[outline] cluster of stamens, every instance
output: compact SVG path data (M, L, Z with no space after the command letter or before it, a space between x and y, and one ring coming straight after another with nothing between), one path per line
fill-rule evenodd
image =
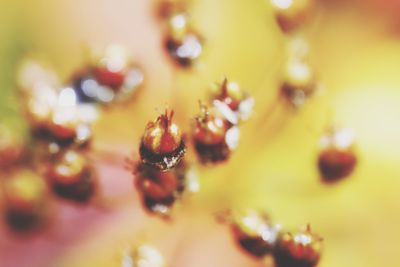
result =
M353 132L349 129L339 129L331 128L322 137L320 141L321 149L318 156L318 167L321 174L321 177L324 182L334 182L346 177L352 173L357 163L357 159L354 148Z
M131 60L128 56L121 52L121 47L111 46L96 56L79 75L74 75L68 82L61 84L55 72L34 61L27 61L21 66L18 79L19 91L30 135L26 138L21 135L12 134L5 125L0 127L0 157L1 175L10 177L9 186L5 185L6 205L6 214L11 227L18 230L28 230L44 223L49 204L47 200L46 185L59 197L78 203L87 203L96 192L96 176L93 168L88 159L88 155L92 138L92 126L98 118L100 113L100 105L116 100L124 99L133 94L143 81L143 75L141 71Z
M186 146L179 126L172 122L174 112L166 110L164 114L162 114L154 121L149 122L146 127L142 137L139 152L141 160L135 170L136 177L135 184L141 196L142 202L144 207L151 212L166 217L170 217L171 208L184 192L190 190L190 183L196 183L196 180L190 180L189 171L190 168L183 158L186 152Z
M19 164L27 153L32 153L33 170L11 173L12 178L5 184L6 218L15 229L24 229L41 224L48 210L45 180L55 194L65 199L84 203L90 200L96 190L97 185L93 168L88 159L87 151L92 137L91 127L98 117L99 106L130 97L143 82L143 72L119 47L111 47L99 56L95 56L90 64L72 77L69 83L61 85L54 74L37 65L31 66L22 73L21 94L25 100L24 108L33 139L33 149L28 150L24 141L14 139L7 129L0 128L0 167L8 171L10 166ZM197 181L193 179L192 166L185 158L187 148L184 136L179 126L173 122L174 111L167 111L146 125L139 147L140 160L134 171L136 187L146 210L167 217L176 201L182 198L183 193L190 190ZM221 84L216 84L207 104L200 104L200 114L195 118L190 137L200 164L212 164L227 161L239 142L239 125L250 117L254 103L253 97L241 90L238 84L224 79ZM227 220L237 243L245 252L257 258L273 257L276 267L315 267L320 259L322 239L311 231L310 227L291 233L282 231L280 225L272 223L267 215L253 211L233 215ZM161 10L160 16L166 23L166 33L164 44L169 56L181 67L187 68L193 65L203 52L202 39L189 23L188 14L183 6L168 2ZM351 137L336 130L330 130L321 140L322 147L318 157L318 167L324 181L332 182L347 176L352 172L357 162ZM280 93L292 106L299 107L315 92L317 81L309 63L301 58L289 61L280 88ZM278 24L285 33L293 32L304 20L311 7L311 0L291 1L272 0ZM141 246L123 256L124 266L165 266L162 257L150 247ZM41 78L31 80L31 72ZM45 181L37 178L38 173L44 175Z
M258 259L263 259L267 257L272 257L276 267L313 267L317 265L319 261L322 249L322 238L312 232L309 225L304 229L292 233L283 231L281 225L272 223L266 214L257 212L253 210L245 210L247 211L231 214L226 220L230 225L234 239L243 251L252 256Z
M229 81L225 78L221 84L215 84L212 89L210 100L208 105L200 104L200 113L195 119L192 139L200 162L205 163L213 163L222 162L228 159L232 151L236 149L239 141L240 131L238 125L243 121L249 119L253 106L253 99L248 95L242 92L238 84Z

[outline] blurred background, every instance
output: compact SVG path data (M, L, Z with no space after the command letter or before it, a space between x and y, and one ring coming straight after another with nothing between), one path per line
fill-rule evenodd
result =
M42 267L121 266L120 256L125 246L145 242L157 247L171 266L264 266L260 262L244 254L235 244L228 228L216 222L211 214L221 209L250 207L267 211L274 220L289 228L308 223L324 238L324 251L319 267L350 266L354 267L381 266L398 266L398 243L400 239L399 191L400 127L400 2L395 0L317 0L309 17L299 31L289 36L279 29L269 0L192 0L189 8L194 26L205 39L204 52L195 69L183 70L171 63L162 46L163 30L154 12L155 0L94 0L44 1L0 0L0 123L8 125L16 134L29 135L16 86L16 68L25 57L34 57L49 63L64 81L87 62L87 49L116 43L126 46L145 72L145 84L138 96L128 103L103 110L101 119L95 124L92 157L98 175L100 201L79 206L52 196L52 217L45 229L29 235L14 233L2 219L0 226L0 267ZM236 81L255 98L255 108L252 119L241 126L241 142L228 163L210 167L198 167L201 191L179 204L172 221L164 221L143 211L133 183L132 169L126 168L126 159L137 159L139 142L146 123L154 118L167 105L175 110L175 121L188 132L191 120L198 111L198 100L206 98L209 85L225 76ZM295 110L284 105L277 98L283 65L288 57L288 49L291 38L304 38L309 44L310 61L323 87L302 107ZM322 184L316 163L320 136L331 124L353 128L358 162L352 175L334 184Z

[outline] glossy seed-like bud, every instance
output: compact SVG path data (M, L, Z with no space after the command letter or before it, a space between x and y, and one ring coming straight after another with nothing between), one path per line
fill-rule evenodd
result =
M62 197L79 202L87 202L93 194L95 189L95 186L93 178L93 171L85 156L74 150L68 150L59 156L56 162L51 164L47 174L49 181L52 186L55 193Z
M177 165L184 155L186 149L183 141L182 134L178 126L172 122L173 112L172 110L169 114L166 110L165 114L160 115L154 122L149 122L146 127L142 139L140 149L140 155L143 163L149 164L161 170L169 169Z
M78 94L83 101L87 101L103 103L109 103L115 100L123 100L133 95L134 92L143 84L144 76L140 67L136 65L131 56L124 47L117 45L112 45L101 51L94 51L92 57L92 62L88 73L80 74L80 77L75 78L78 80L72 82Z
M203 51L203 42L201 36L195 31L191 27L189 23L188 15L185 13L176 13L169 18L168 23L168 31L167 36L165 40L165 46L166 50L170 56L178 65L182 67L187 68L191 67L195 62L201 55Z
M233 234L235 239L241 247L248 253L256 257L262 257L273 252L276 244L277 238L280 232L280 226L272 224L267 215L250 210L234 214L232 225Z
M115 90L119 90L123 84L127 70L129 65L129 61L130 57L126 50L122 47L117 45L111 45L104 50L98 53L94 53L92 61L92 68L94 76L99 84L107 86Z
M306 229L299 231L295 233L285 233L279 236L277 245L275 251L274 255L275 261L277 267L313 267L317 265L319 261L321 255L322 249L322 238L311 231L310 226L307 226Z
M137 175L135 183L138 190L141 196L143 205L145 209L153 213L163 216L168 216L173 205L183 192L185 185L185 181L186 169L183 163L175 168L167 171L160 171L146 164L139 164L136 171L136 175Z
M168 52L172 59L182 67L187 68L191 67L194 63L200 56L202 52L202 42L199 36L195 33L188 33L180 39L167 38L165 45Z
M92 137L91 126L92 123L98 119L98 110L96 106L92 105L79 103L78 96L73 87L67 86L68 87L61 88L57 96L57 102L53 105L51 116L46 126L41 133L40 130L38 137L47 137L52 141L62 144L69 144L74 143L81 146L89 143Z
M238 127L233 125L215 108L210 109L205 106L201 106L201 111L200 115L196 117L195 123L193 129L193 134L192 138L199 159L203 164L222 162L228 159L232 151L236 149L238 143L240 132Z
M213 99L217 99L228 105L229 108L236 111L239 107L240 102L244 99L245 95L240 87L237 83L233 82L229 82L227 78L225 78L221 84L217 84L213 87L212 88L212 95Z
M226 133L230 126L228 122L221 116L217 116L214 112L209 110L206 106L202 106L200 115L196 117L195 122L193 134L194 141L200 143L208 145L215 145L225 141Z
M106 85L102 85L95 77L91 72L86 71L78 74L74 76L71 82L72 86L76 93L78 100L78 102L86 104L88 103L99 104L108 104L117 101L122 101L128 99L133 96L144 82L144 75L140 67L133 65L129 65L124 76L124 80L122 85L116 90Z
M253 98L243 91L237 83L228 81L229 80L225 78L221 83L215 83L211 88L211 101L213 105L225 118L229 122L234 125L238 124L239 122L247 120L251 115L253 108L254 102Z
M27 170L22 170L12 177L8 177L4 182L4 190L6 214L6 219L10 227L18 231L27 231L35 229L42 225L46 216L47 209L46 205L47 195L46 187L41 178L36 175L32 172Z
M357 158L355 152L354 153L353 132L349 129L331 129L322 137L320 142L321 146L321 150L318 157L318 167L322 177L323 181L328 182L334 182L351 174L355 167L357 162Z
M284 74L283 82L280 89L283 96L287 101L295 107L301 107L310 96L315 92L317 85L315 76L314 72L308 63L300 60L291 60L287 65Z
M173 112L169 114L167 112L164 114L159 116L155 122L149 122L146 127L142 140L145 147L151 152L155 154L168 154L174 152L180 145L182 141L182 136L181 132L179 128L176 124L172 122Z
M174 171L169 171L163 172L151 169L147 169L143 174L142 178L139 184L139 189L144 196L152 199L157 201L157 200L161 201L170 197L177 191L179 184L178 177Z

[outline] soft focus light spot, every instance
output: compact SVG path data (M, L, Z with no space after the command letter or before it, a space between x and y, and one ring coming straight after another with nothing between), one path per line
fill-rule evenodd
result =
M353 138L354 134L352 130L350 129L342 129L336 133L334 137L335 139L334 141L337 147L340 148L346 148L350 146L353 142Z
M143 83L144 77L143 73L137 68L135 68L128 71L125 77L124 82L123 90L128 91L133 90L138 86Z
M354 140L354 132L352 129L346 128L342 128L344 129L333 129L331 130L327 133L322 136L320 140L320 144L323 148L330 147L335 147L339 149L348 149L353 144Z
M96 97L97 93L98 86L99 86L97 82L93 79L87 79L82 82L82 89L85 95L89 97Z
M251 215L249 216L248 216L244 218L243 219L243 224L250 229L256 229L259 223L259 221L257 217L258 216Z
M67 176L69 173L69 167L63 164L64 165L57 165L56 169L57 173L61 174L63 176Z
M293 0L272 0L272 4L276 7L282 9L287 9L293 4Z
M212 132L216 132L218 130L217 125L215 125L213 121L208 121L207 125L207 129L208 127Z
M227 84L228 90L230 92L239 92L241 91L240 88L239 84L236 82L229 82L228 86Z
M281 227L280 225L270 226L266 224L262 224L259 228L259 231L261 234L262 239L272 243L276 240L280 231Z
M291 99L292 102L295 107L299 107L303 106L306 100L306 94L301 90L295 90Z
M297 243L304 245L304 246L310 244L312 241L312 239L310 235L304 234L300 234L295 236L294 237L294 241Z
M102 102L103 102L107 103L112 101L113 100L115 95L113 91L109 88L105 86L99 86L97 92L97 98Z
M133 260L131 256L124 256L122 261L122 265L120 266L125 267L133 267L135 266Z
M185 38L182 46L180 46L177 50L177 54L179 57L186 58L195 59L200 56L200 55L202 51L202 47L197 37L193 35L190 35Z
M78 157L76 153L74 152L68 151L65 155L65 157L66 161L70 162L74 162L77 158Z
M76 108L68 107L57 107L53 112L53 122L56 124L62 125L67 124L74 124L77 120L77 112Z
M231 109L230 109L228 105L223 102L218 100L214 100L213 103L213 104L216 108L229 122L233 124L237 124L238 122L238 118L235 112Z
M34 92L37 87L42 85L51 86L56 86L58 83L58 78L54 71L51 71L35 61L27 60L21 65L17 74L17 81L19 88L25 92L30 93Z
M145 245L143 245L138 248L138 256L147 264L141 265L139 264L140 267L150 266L153 267L160 267L164 265L164 261L162 256L157 250L152 247Z
M123 70L125 64L123 59L119 57L115 57L117 58L105 58L101 60L101 64L106 66L107 69L112 72L119 72Z
M172 27L177 29L181 29L185 28L187 24L187 20L185 15L184 14L180 14L173 17L172 17L171 21Z
M288 75L287 79L292 81L295 84L303 84L309 82L312 78L312 71L309 65L305 63L297 61L291 61L293 62L289 62L287 71L287 75Z
M132 253L133 253L131 248L129 247L123 251L121 263L121 267L135 267L134 258L133 260Z
M249 97L244 100L240 102L238 115L239 114L241 120L247 120L250 118L253 111L254 103L254 98L250 97Z
M308 41L305 38L296 36L298 37L294 37L289 41L288 48L289 58L292 60L303 60L307 58L309 54L310 50L310 46Z
M225 141L229 148L232 150L236 149L239 143L240 135L240 131L238 127L237 126L233 126L235 127L232 127L226 132Z
M84 142L90 139L91 135L92 137L92 132L90 126L86 124L80 124L77 128L76 133L76 138L77 142Z
M80 121L86 123L90 123L88 124L95 122L99 117L99 110L97 106L90 104L79 104L81 105L77 106L78 112L78 116Z
M150 135L152 137L158 137L161 133L162 129L161 131L161 128L157 127L155 127L151 130ZM171 127L172 129L172 126Z
M186 174L186 179L185 183L188 191L194 193L199 191L200 190L200 186L198 178L198 175L195 169L193 168L192 168L188 170Z
M40 84L36 84L28 103L29 111L34 118L38 120L45 119L49 116L52 111L53 107L57 100L57 94L53 88L41 83Z
M164 205L158 204L157 204L153 206L152 209L155 212L153 213L157 213L161 215L168 215L169 211L170 211L168 207Z
M128 62L129 55L125 48L123 46L117 45L109 45L102 54L102 56L98 56L100 60L101 65L106 67L108 71L115 72L119 72L123 70L127 65L127 60Z
M177 125L175 124L171 124L170 129L172 135L175 135L179 134L179 129ZM154 128L157 129L159 128Z
M68 87L61 90L58 97L58 105L61 106L72 106L76 105L77 101L77 97L75 92L73 88L69 87Z

